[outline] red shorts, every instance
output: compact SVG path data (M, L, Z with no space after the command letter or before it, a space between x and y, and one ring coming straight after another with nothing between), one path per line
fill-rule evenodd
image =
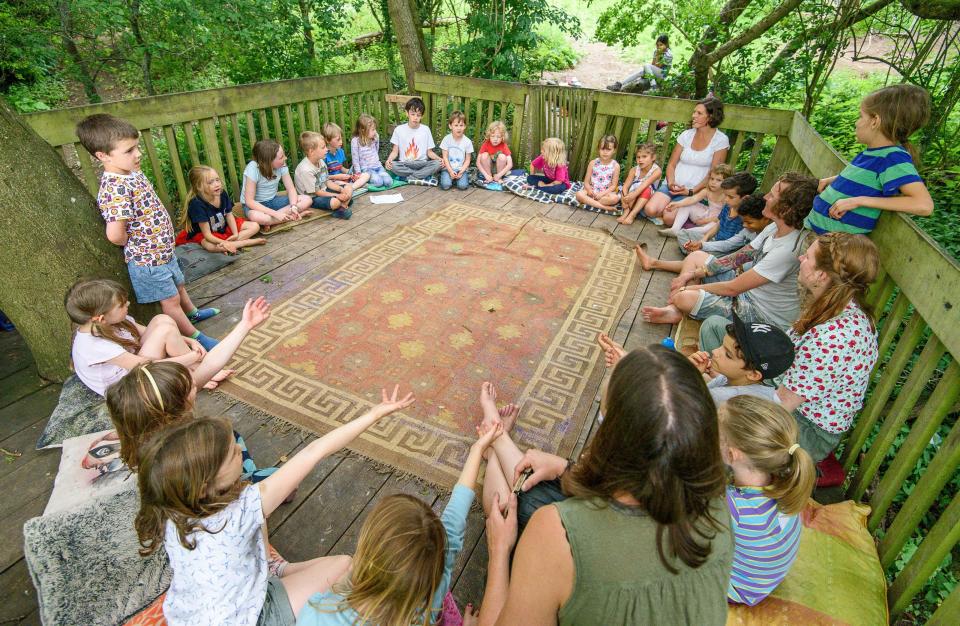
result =
M191 238L188 238L188 231L185 230L178 233L175 240L175 245L178 246L190 243L199 243L203 241L204 237L202 233L198 233ZM233 235L229 231L222 233L211 232L211 234L215 237L221 240L226 240ZM245 221L244 218L235 217L238 233Z

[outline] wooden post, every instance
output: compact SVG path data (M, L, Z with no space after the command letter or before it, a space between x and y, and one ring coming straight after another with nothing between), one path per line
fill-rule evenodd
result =
M42 378L61 381L70 375L71 323L64 310L63 297L69 287L80 277L110 278L124 284L133 296L121 250L106 239L103 222L93 197L57 154L4 100L0 98L0 207L0 231L4 236L0 248L0 307L14 323L30 348ZM145 322L145 311L132 308L131 314Z

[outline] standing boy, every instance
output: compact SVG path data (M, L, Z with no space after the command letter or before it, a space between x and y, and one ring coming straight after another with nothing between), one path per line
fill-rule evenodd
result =
M459 190L467 190L469 183L468 169L470 165L474 147L471 140L465 136L466 120L464 113L460 111L453 111L450 116L448 122L449 133L441 140L442 164L443 168L440 175L440 187L445 190L450 189L455 182Z
M426 125L422 125L421 120L426 107L419 97L412 97L405 105L408 123L396 127L391 138L392 149L384 167L405 180L409 178L423 179L435 174L443 167L440 158L433 150L435 146L431 131Z
M220 311L215 308L196 309L184 288L185 280L174 254L175 234L171 220L150 182L140 169L139 131L128 122L107 114L95 114L79 122L76 128L78 138L87 151L101 162L104 168L97 199L99 209L106 223L106 236L112 243L122 246L131 282L138 302L142 304L159 302L163 312L175 320L182 335L198 342L206 350L212 349L219 341L201 333L192 324L217 315Z

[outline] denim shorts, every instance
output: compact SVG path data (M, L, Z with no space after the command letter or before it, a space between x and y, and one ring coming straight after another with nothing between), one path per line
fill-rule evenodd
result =
M741 294L735 298L726 296L720 296L700 289L700 294L696 304L690 313L690 317L700 320L704 320L712 316L720 316L732 321L734 312L746 322L761 321L763 317L748 293Z
M174 296L178 294L178 286L183 285L185 280L175 255L166 264L155 266L138 265L131 261L127 263L127 267L137 302L143 304L161 301Z
M318 195L313 197L313 199L311 207L317 209L332 210L331 204L333 197L331 196L320 196Z
M555 479L543 481L532 487L529 491L520 493L518 497L518 533L522 532L532 515L541 507L565 500L567 496L563 493L560 480Z
M276 195L272 199L264 201L257 201L262 205L273 210L280 210L290 205L289 198L285 195ZM245 204L243 207L244 217L247 217L249 208Z
M690 197L684 194L677 195L671 194L669 190L669 185L664 177L660 182L655 191L668 196L672 202Z
M263 606L257 622L257 626L295 626L296 618L285 588L279 577L270 576L267 581L267 592Z

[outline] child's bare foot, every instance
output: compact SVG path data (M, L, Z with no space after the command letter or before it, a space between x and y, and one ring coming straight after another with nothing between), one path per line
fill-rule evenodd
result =
M249 240L251 245L263 245L267 243L267 240L264 238L257 238Z
M516 421L519 411L519 407L513 403L509 403L499 408L499 414L503 427L503 431L507 432L511 431Z
M629 213L621 216L622 217L617 218L617 222L621 224L628 225L633 224L635 219L633 214Z
M644 306L641 310L644 321L651 323L662 324L674 324L680 322L683 316L681 312L673 304L665 307L656 307Z
M649 271L654 268L654 260L646 252L647 243L639 243L634 250L638 258L643 269Z
M310 209L306 209L299 212L299 214L302 218L307 217L308 217L314 213L314 211Z
M481 422L480 428L485 432L488 428L492 428L501 423L501 417L496 405L496 390L494 385L488 381L481 384L480 402L483 413L483 418Z

